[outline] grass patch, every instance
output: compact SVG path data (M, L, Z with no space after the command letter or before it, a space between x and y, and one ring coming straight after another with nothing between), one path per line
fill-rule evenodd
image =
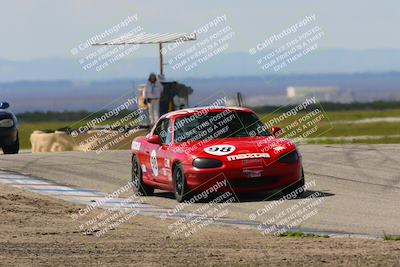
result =
M400 109L389 109L387 110L363 110L341 111L327 111L326 114L330 121L343 121L358 120L370 118L377 118L396 117L400 117ZM273 118L275 116L279 115L283 111L279 110L279 112L273 113L258 113L259 117L266 121ZM300 112L293 118L298 118L303 116L308 113Z
M355 120L358 120L370 118L375 118L396 117L400 117L400 109L390 109L386 110L364 110L342 111L330 111L326 112L327 115L331 121Z
M351 140L343 139L335 139L329 138L318 140L309 140L305 139L307 145L308 144L400 144L400 137L394 137L386 136L388 137L378 138L363 139L361 138L359 139L355 138Z
M384 232L384 236L383 237L385 241L400 241L400 235L389 235L385 233Z
M278 236L277 234L276 237L284 237L301 238L329 238L329 236L327 235L319 235L310 233L306 233L299 231L290 231L282 233L281 232Z
M31 149L30 136L35 130L56 130L68 127L73 128L77 128L85 123L85 121L75 122L77 121L51 121L47 122L20 122L18 126L19 137L20 141L20 149ZM137 134L133 134L127 139L122 147L124 148L127 147L126 142L129 143L128 147L130 147L130 143L136 136L144 134L141 131ZM115 120L109 120L102 124L98 125L109 125L115 122Z
M395 135L400 135L400 123L375 122L375 123L351 124L339 124L325 125L321 124L317 133L322 133L327 130L324 134L318 137L328 137L351 136L369 136L380 135L384 136Z
M387 144L400 143L400 138L395 135L400 135L400 123L396 122L380 122L358 123L334 123L338 121L350 121L372 118L380 118L395 117L400 118L400 109L389 109L385 110L362 110L340 111L330 111L326 112L326 117L320 122L316 124L318 126L318 130L307 137L317 137L324 139L306 141L307 143L314 144L382 144ZM308 113L300 112L297 115L283 121L279 124L277 126L283 129L289 124L307 114ZM264 113L259 115L263 122L266 122L281 114L277 112L268 114ZM370 137L381 136L378 138L364 138L344 139L337 138L329 139L332 137L349 137L352 136L372 136Z
M400 109L387 109L383 110L361 110L339 111L329 111L325 113L332 123L332 127L326 119L318 125L318 130L308 137L323 137L323 139L305 141L310 144L391 144L400 143L400 137L390 135L400 135L400 123L392 122L378 122L358 124L335 124L334 121L347 121L371 118L400 117ZM84 113L72 116L69 116L67 112L62 120L54 120L53 116L62 116L63 113L55 114L25 114L24 120L21 120L19 126L20 146L24 149L32 148L29 140L31 133L35 130L58 129L66 127L71 127L76 128L86 122L78 120L84 118L87 120ZM264 113L259 113L259 117L265 122L279 114L277 113ZM331 137L347 137L350 136L386 136L382 138L364 138L344 139L336 138L332 139ZM290 123L295 119L305 115L305 113L300 113L284 123ZM106 120L105 124L112 124L116 119ZM38 121L44 119L44 116L50 119L47 121ZM283 124L278 126L283 128L287 125Z
M59 129L70 126L71 125L76 122L50 121L48 122L20 122L18 127L20 143L20 147L23 149L31 149L30 136L34 130L43 130L52 129L54 130Z

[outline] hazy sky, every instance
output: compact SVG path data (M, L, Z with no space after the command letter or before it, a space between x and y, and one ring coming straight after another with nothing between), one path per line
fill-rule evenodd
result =
M276 33L309 15L315 14L317 18L316 22L326 33L319 48L343 48L354 49L377 48L400 48L400 36L397 28L400 23L400 1L346 1L342 0L322 1L299 0L287 1L239 1L229 0L207 1L154 1L150 0L140 1L112 1L66 0L62 1L46 0L1 0L0 19L0 31L1 41L0 58L23 60L53 56L62 57L71 57L71 49L88 38L109 28L128 16L138 15L139 21L131 25L140 25L147 32L189 32L218 15L227 14L227 22L236 33L235 40L227 52L248 51L248 49L272 34ZM141 53L155 56L153 48L146 48Z

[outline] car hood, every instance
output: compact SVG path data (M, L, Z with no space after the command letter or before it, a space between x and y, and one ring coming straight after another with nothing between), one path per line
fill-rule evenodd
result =
M194 157L209 158L217 159L223 161L228 161L233 159L237 159L237 155L242 154L247 154L241 156L241 158L266 157L274 159L297 148L291 140L276 138L270 136L268 137L249 137L231 138L217 139L206 141L194 141L175 144L173 148L177 153L184 153Z

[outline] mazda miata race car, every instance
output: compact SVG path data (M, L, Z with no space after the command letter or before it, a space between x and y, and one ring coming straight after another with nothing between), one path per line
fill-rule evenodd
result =
M174 111L166 114L161 117L147 136L141 136L134 139L131 146L132 158L132 182L135 191L145 195L152 195L155 188L174 192L177 201L181 202L187 199L196 192L200 193L213 187L219 192L233 191L234 193L279 190L286 194L304 185L304 178L301 157L294 143L287 139L277 138L278 133L282 131L277 126L268 131L252 110L246 108L208 107L203 107Z

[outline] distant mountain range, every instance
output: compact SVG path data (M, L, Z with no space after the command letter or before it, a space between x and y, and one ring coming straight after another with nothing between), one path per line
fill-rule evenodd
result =
M301 58L281 71L274 73L263 73L256 62L257 57L244 53L220 54L208 60L193 70L187 72L182 68L174 71L171 66L164 66L168 78L194 78L246 76L263 76L293 74L332 74L377 72L400 71L400 49L377 49L357 50L335 49L319 49ZM145 77L151 72L158 72L158 57L146 58L135 55L128 58L123 58L99 72L92 69L84 70L79 62L79 58L52 58L36 59L28 61L15 61L0 59L0 82L6 82L24 80L70 80L77 81L123 79L141 79ZM170 57L166 56L165 60L166 64Z
M232 98L236 92L241 92L246 100L254 105L263 105L280 104L285 95L287 86L333 86L351 94L351 98L356 101L389 100L400 100L400 49L375 49L366 50L320 49L299 59L280 72L263 73L257 63L257 58L245 53L221 54L209 59L191 71L175 70L170 66L165 66L166 80L178 80L192 87L194 92L190 99L191 106L205 104L205 99L223 95ZM122 95L135 95L137 85L144 82L150 72L158 72L158 57L147 58L132 56L118 61L98 73L94 69L84 70L80 64L78 58L50 58L25 61L13 61L0 59L0 100L8 100L16 112L40 110L40 111L85 110L93 111L101 108ZM172 58L167 56L165 62Z
M247 102L255 106L272 105L281 105L285 100L286 88L290 86L307 86L320 87L333 86L345 92L351 92L351 100L364 102L376 100L385 100L400 101L400 72L388 72L382 73L336 74L302 74L280 75L238 76L203 78L183 78L178 80L193 88L194 92L190 97L190 105L205 105L209 99L214 99L224 96L232 99L237 92L241 92ZM76 81L68 80L34 81L0 82L0 101L6 101L10 102L12 109L17 112L32 111L43 111L84 110L93 111L101 109L114 100L123 96L136 95L137 85L145 81L145 77L138 79L118 79L95 81Z

